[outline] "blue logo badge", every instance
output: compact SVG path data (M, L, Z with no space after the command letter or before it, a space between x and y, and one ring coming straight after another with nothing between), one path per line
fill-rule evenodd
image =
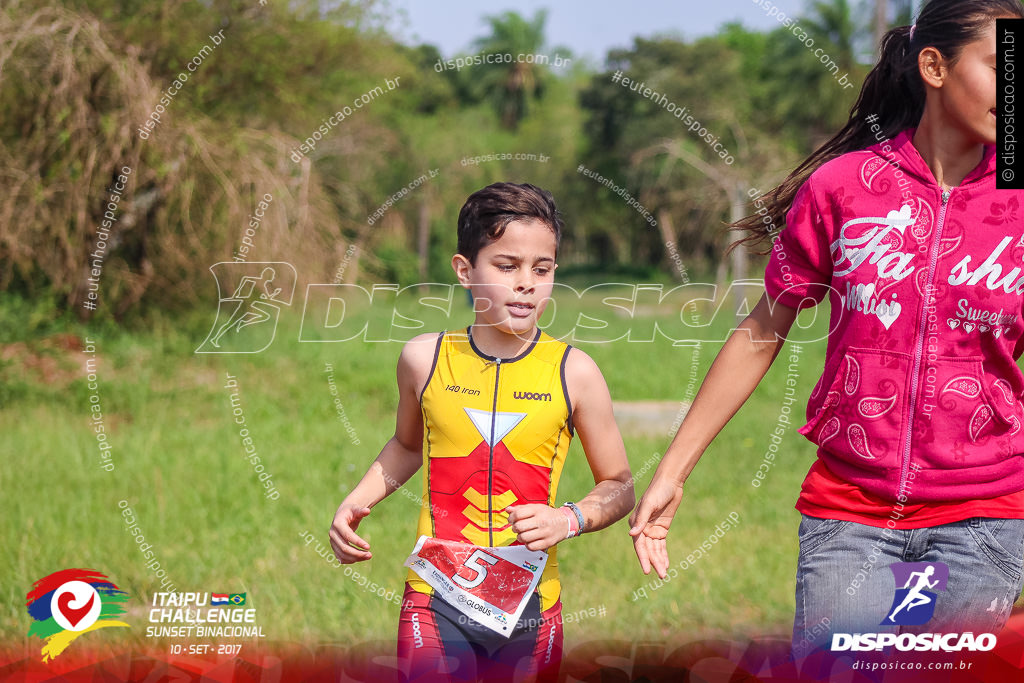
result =
M938 591L945 591L949 574L949 567L943 562L917 562L915 563L895 563L889 566L893 573L896 587L894 599L887 615L880 625L922 625L933 617Z

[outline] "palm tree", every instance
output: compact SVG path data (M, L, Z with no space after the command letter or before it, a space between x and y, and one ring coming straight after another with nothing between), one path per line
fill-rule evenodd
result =
M484 17L490 26L490 35L476 40L474 46L485 62L473 68L472 76L478 87L493 104L499 115L503 128L516 131L521 120L528 115L528 106L531 99L539 99L543 93L548 74L547 68L535 62L533 56L541 53L544 45L544 27L547 15L546 10L541 9L528 21L515 11ZM486 63L489 54L498 58L492 63ZM529 61L516 61L521 57Z
M816 47L820 44L842 70L851 70L856 64L856 49L855 44L860 33L851 0L817 0L811 4L812 15L805 19L808 31L814 37ZM884 5L886 0L877 0Z
M851 0L817 0L809 4L809 15L799 19L813 44L801 41L789 29L779 29L771 33L773 58L772 76L779 85L774 106L775 113L780 119L803 126L809 133L814 147L841 127L847 120L849 109L856 97L865 69L856 59L858 42L867 37L857 22ZM815 92L815 102L809 107L807 92ZM844 75L850 85L842 85L838 79Z

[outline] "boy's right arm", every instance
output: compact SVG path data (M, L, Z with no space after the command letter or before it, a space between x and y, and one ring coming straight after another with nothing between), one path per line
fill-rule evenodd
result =
M409 341L402 350L397 367L397 381L399 393L395 432L360 481L339 506L330 529L330 540L336 556L341 563L350 563L371 559L369 544L355 533L360 521L369 514L371 508L407 481L421 467L423 430L420 395L433 365L433 356L438 338L437 334L423 334Z
M665 538L672 520L681 500L683 484L707 447L753 392L781 350L798 310L770 300L765 293L752 311L729 338L713 363L674 439L667 450L638 506L630 518L630 534L633 538L636 553L645 575L653 568L664 579L669 565Z

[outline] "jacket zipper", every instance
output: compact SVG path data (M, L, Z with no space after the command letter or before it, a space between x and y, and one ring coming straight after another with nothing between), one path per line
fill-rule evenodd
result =
M916 344L912 377L910 384L910 398L908 418L908 425L904 445L904 450L901 466L901 474L896 496L905 495L904 491L909 472L911 448L920 374L920 368L927 325L927 311L930 299L934 297L933 284L944 224L948 203L953 190L943 190L941 197L942 202L930 258L928 275L925 289L926 295L922 301L918 335Z
M498 390L501 360L499 357L495 362L495 380L491 420L491 430L489 442L488 482L487 486L488 490L487 496L488 500L488 530L489 546L494 548L493 535L493 503L492 499L493 491L493 471L494 449L494 441L496 422Z

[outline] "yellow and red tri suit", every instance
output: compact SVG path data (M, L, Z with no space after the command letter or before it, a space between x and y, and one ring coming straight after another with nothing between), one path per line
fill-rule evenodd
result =
M513 359L498 359L479 352L468 329L440 334L435 352L434 364L420 399L423 418L424 493L417 534L491 547L519 545L508 521L508 505L533 503L554 505L557 485L573 433L572 412L565 381L565 365L570 347L539 330L528 349ZM538 588L542 612L553 606L561 595L555 546L551 548ZM410 570L407 580L413 590L431 595L433 589Z

